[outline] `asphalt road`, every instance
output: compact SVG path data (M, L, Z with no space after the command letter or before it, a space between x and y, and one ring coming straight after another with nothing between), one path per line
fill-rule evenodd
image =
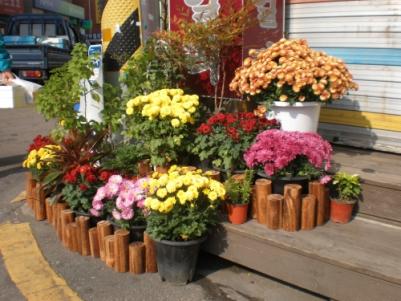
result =
M117 273L107 267L100 260L89 257L84 257L66 250L59 242L53 228L45 222L35 222L31 211L24 202L10 203L24 188L25 175L21 165L27 146L36 134L47 134L52 127L53 123L45 123L32 107L24 109L0 110L0 224L7 222L17 223L24 222L30 223L35 238L45 258L56 273L65 279L70 287L84 300L109 301L116 300L176 300L253 300L286 301L304 301L324 300L301 290L284 284L210 255L202 253L199 260L197 272L194 282L186 286L174 286L170 284L161 282L158 274L146 274L138 276L134 276L128 273ZM25 300L21 293L11 280L0 255L0 300Z

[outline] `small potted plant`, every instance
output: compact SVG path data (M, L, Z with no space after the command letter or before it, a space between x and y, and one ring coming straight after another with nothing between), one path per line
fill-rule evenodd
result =
M152 166L165 166L172 162L178 161L182 156L182 154L187 152L193 129L194 124L198 116L199 98L197 95L186 95L182 89L162 89L146 95L136 97L128 101L126 106L127 124L126 136L143 145L143 149L149 154Z
M245 223L247 219L248 207L252 191L253 170L246 170L244 177L230 177L225 183L228 217L229 221L233 224L241 224Z
M130 241L143 241L143 234L146 228L146 222L144 208L144 203L147 192L147 186L148 178L143 178L136 180L125 179L120 175L112 175L108 180L106 184L98 189L92 201L92 207L89 212L94 216L99 217L108 215L111 222L115 228L128 230L130 233Z
M147 232L155 241L159 274L162 280L178 284L186 284L192 280L195 270L200 244L206 239L209 229L218 223L217 207L225 196L224 184L203 175L201 170L192 171L172 165L167 174L154 173L149 183L149 196L145 201L145 207L151 212L147 218Z
M359 199L362 190L361 188L360 179L358 175L351 175L347 173L343 172L339 172L334 175L332 183L334 190L335 196L331 198L331 221L338 223L344 224L349 222L351 218L354 206Z
M258 133L271 128L279 128L279 124L275 119L271 120L266 119L265 116L257 116L251 112L241 113L218 113L210 117L206 123L201 124L197 130L197 134L192 151L195 155L199 156L200 160L210 160L213 168L222 169L228 173L246 169L245 163L243 159L243 154L253 142Z
M258 175L272 179L273 183L273 193L283 194L285 184L300 184L303 188L303 192L307 194L308 188L308 181L314 179L323 178L330 167L332 149L331 144L315 133L295 132L291 132L276 130L268 130L258 135L254 144L245 152L244 157L248 168L255 168L259 169Z
M234 78L230 84L230 89L247 98L259 103L263 103L276 114L282 125L282 130L309 132L316 132L318 123L321 102L326 103L336 100L340 100L348 90L356 90L358 87L343 61L328 55L324 52L311 49L305 40L290 40L282 39L270 47L261 51L251 50L248 57L244 61L242 66L236 70Z

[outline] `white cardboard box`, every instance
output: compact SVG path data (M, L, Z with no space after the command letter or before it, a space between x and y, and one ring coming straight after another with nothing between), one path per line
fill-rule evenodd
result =
M25 99L25 91L23 87L19 86L0 86L0 109L10 108L14 108L23 107L27 105Z

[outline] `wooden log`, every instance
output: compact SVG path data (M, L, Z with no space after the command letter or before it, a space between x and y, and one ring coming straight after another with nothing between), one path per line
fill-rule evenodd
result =
M89 229L89 238L90 250L91 256L97 258L100 256L99 249L98 231L96 227L92 227L94 228Z
M79 247L78 243L79 233L78 225L74 222L69 224L71 237L71 250L75 252L79 252Z
M146 251L146 272L149 273L154 273L158 272L157 267L156 248L154 242L150 236L145 232L144 235L144 243Z
M27 172L26 175L26 199L28 204L30 208L33 208L33 204L34 200L36 197L36 180L34 180L31 172Z
M60 241L61 239L62 241L62 229L61 216L61 212L66 209L67 209L67 204L65 203L57 203L56 212L56 225L57 235Z
M73 232L71 223L70 223L66 225L65 240L66 238L66 246L69 250L73 251L73 236L72 232Z
M46 198L45 203L46 215L48 223L51 224L53 219L53 207L50 202L50 198Z
M90 218L86 216L82 216L78 217L78 223L80 243L80 251L81 255L85 256L89 256L91 254L90 249L89 234L90 222Z
M310 185L312 186L312 194L316 196L317 202L316 223L317 227L326 223L328 219L326 218L327 214L326 210L329 205L329 201L326 195L326 189L325 185L317 181L313 181Z
M77 238L78 242L78 251L76 251L82 255L82 245L81 234L79 222L79 216L76 216L75 219L75 223L77 224L78 230Z
M326 223L329 219L330 221L330 212L331 208L330 203L330 189L327 187L325 187L325 203L326 209L325 207L326 217L325 215Z
M115 259L114 246L115 236L113 235L109 235L105 237L104 236L105 252L105 262L108 267L113 268L115 264Z
M41 183L36 184L36 197L34 200L34 211L35 219L39 221L41 221L46 219L46 209L45 200L46 198L44 189Z
M266 226L270 229L276 230L281 228L282 226L282 218L283 202L284 200L282 195L278 194L270 194L268 197L267 201L266 212Z
M316 225L316 199L315 195L311 194L307 194L302 200L302 204L301 225L301 230L312 230Z
M219 181L221 180L221 176L220 171L213 170L209 170L205 172L205 175L212 179L217 180L215 181Z
M112 227L109 221L101 221L97 223L98 236L99 244L99 249L100 257L102 261L105 261L106 257L105 250L105 245L104 238L107 236L112 234Z
M114 251L115 261L114 268L116 272L121 272L119 273L127 272L129 269L129 231L120 229L115 232L114 247Z
M53 203L52 205L51 203L51 207L52 215L51 224L56 230L57 222L57 203Z
M142 242L134 242L129 245L129 271L134 274L141 274L145 272L146 270L146 251L145 244Z
M69 246L68 245L67 230L67 225L73 222L74 220L74 214L72 210L66 209L61 211L61 219L62 237L62 242L65 247Z
M272 183L270 180L266 179L257 179L255 183L256 200L257 204L257 221L262 224L266 224L266 214L267 198L272 192Z
M255 185L252 189L252 195L251 200L252 204L251 208L251 215L253 219L257 219L258 214L257 203L256 194L256 190Z
M300 229L301 209L301 200L302 186L297 184L288 184L284 186L284 198L282 220L282 228L286 231L297 231Z

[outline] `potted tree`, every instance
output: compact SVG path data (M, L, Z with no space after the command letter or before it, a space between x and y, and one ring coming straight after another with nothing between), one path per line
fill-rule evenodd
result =
M230 85L230 89L247 98L264 104L275 113L281 124L283 130L291 131L316 132L317 128L320 110L320 103L327 103L334 100L339 100L349 90L356 90L358 87L343 61L327 55L323 52L312 50L305 40L290 40L282 39L267 49L259 51L253 50L249 52L250 57L245 59L242 66L236 70L235 76Z
M230 173L240 170L244 170L246 168L243 154L253 142L258 133L271 128L279 128L279 124L275 119L269 120L264 116L258 116L251 112L242 112L240 113L217 113L210 117L206 122L201 124L198 128L192 152L199 157L200 160L209 160L214 168L219 169L223 169L225 172Z
M130 241L143 241L143 234L146 228L146 222L144 208L144 203L146 196L148 178L143 178L136 180L125 179L120 175L112 175L108 180L106 184L97 189L97 191L92 201L92 207L89 212L94 216L98 217L108 215L108 217L115 229L127 229L130 233Z
M248 207L252 191L253 170L246 170L244 177L230 177L225 183L226 194L227 200L227 207L228 217L229 221L233 224L243 224L247 219Z
M334 189L335 195L331 200L331 221L338 223L344 224L349 222L351 218L354 206L358 200L360 196L362 190L361 189L360 179L358 175L351 175L347 173L343 172L337 172L333 178L332 185Z
M147 232L155 241L159 274L162 280L178 284L186 284L192 280L195 270L200 244L206 239L209 229L218 223L217 207L225 195L224 185L203 175L201 170L191 171L173 165L166 174L154 173L149 183L149 196L145 201L145 207L151 212L147 218Z
M332 151L331 144L315 133L295 132L291 132L276 130L268 130L261 133L257 136L255 141L245 153L244 156L248 168L255 168L259 169L258 175L270 178L273 182L273 193L283 194L285 184L300 184L303 188L303 193L308 193L308 181L315 179L322 178L330 167L330 163Z

